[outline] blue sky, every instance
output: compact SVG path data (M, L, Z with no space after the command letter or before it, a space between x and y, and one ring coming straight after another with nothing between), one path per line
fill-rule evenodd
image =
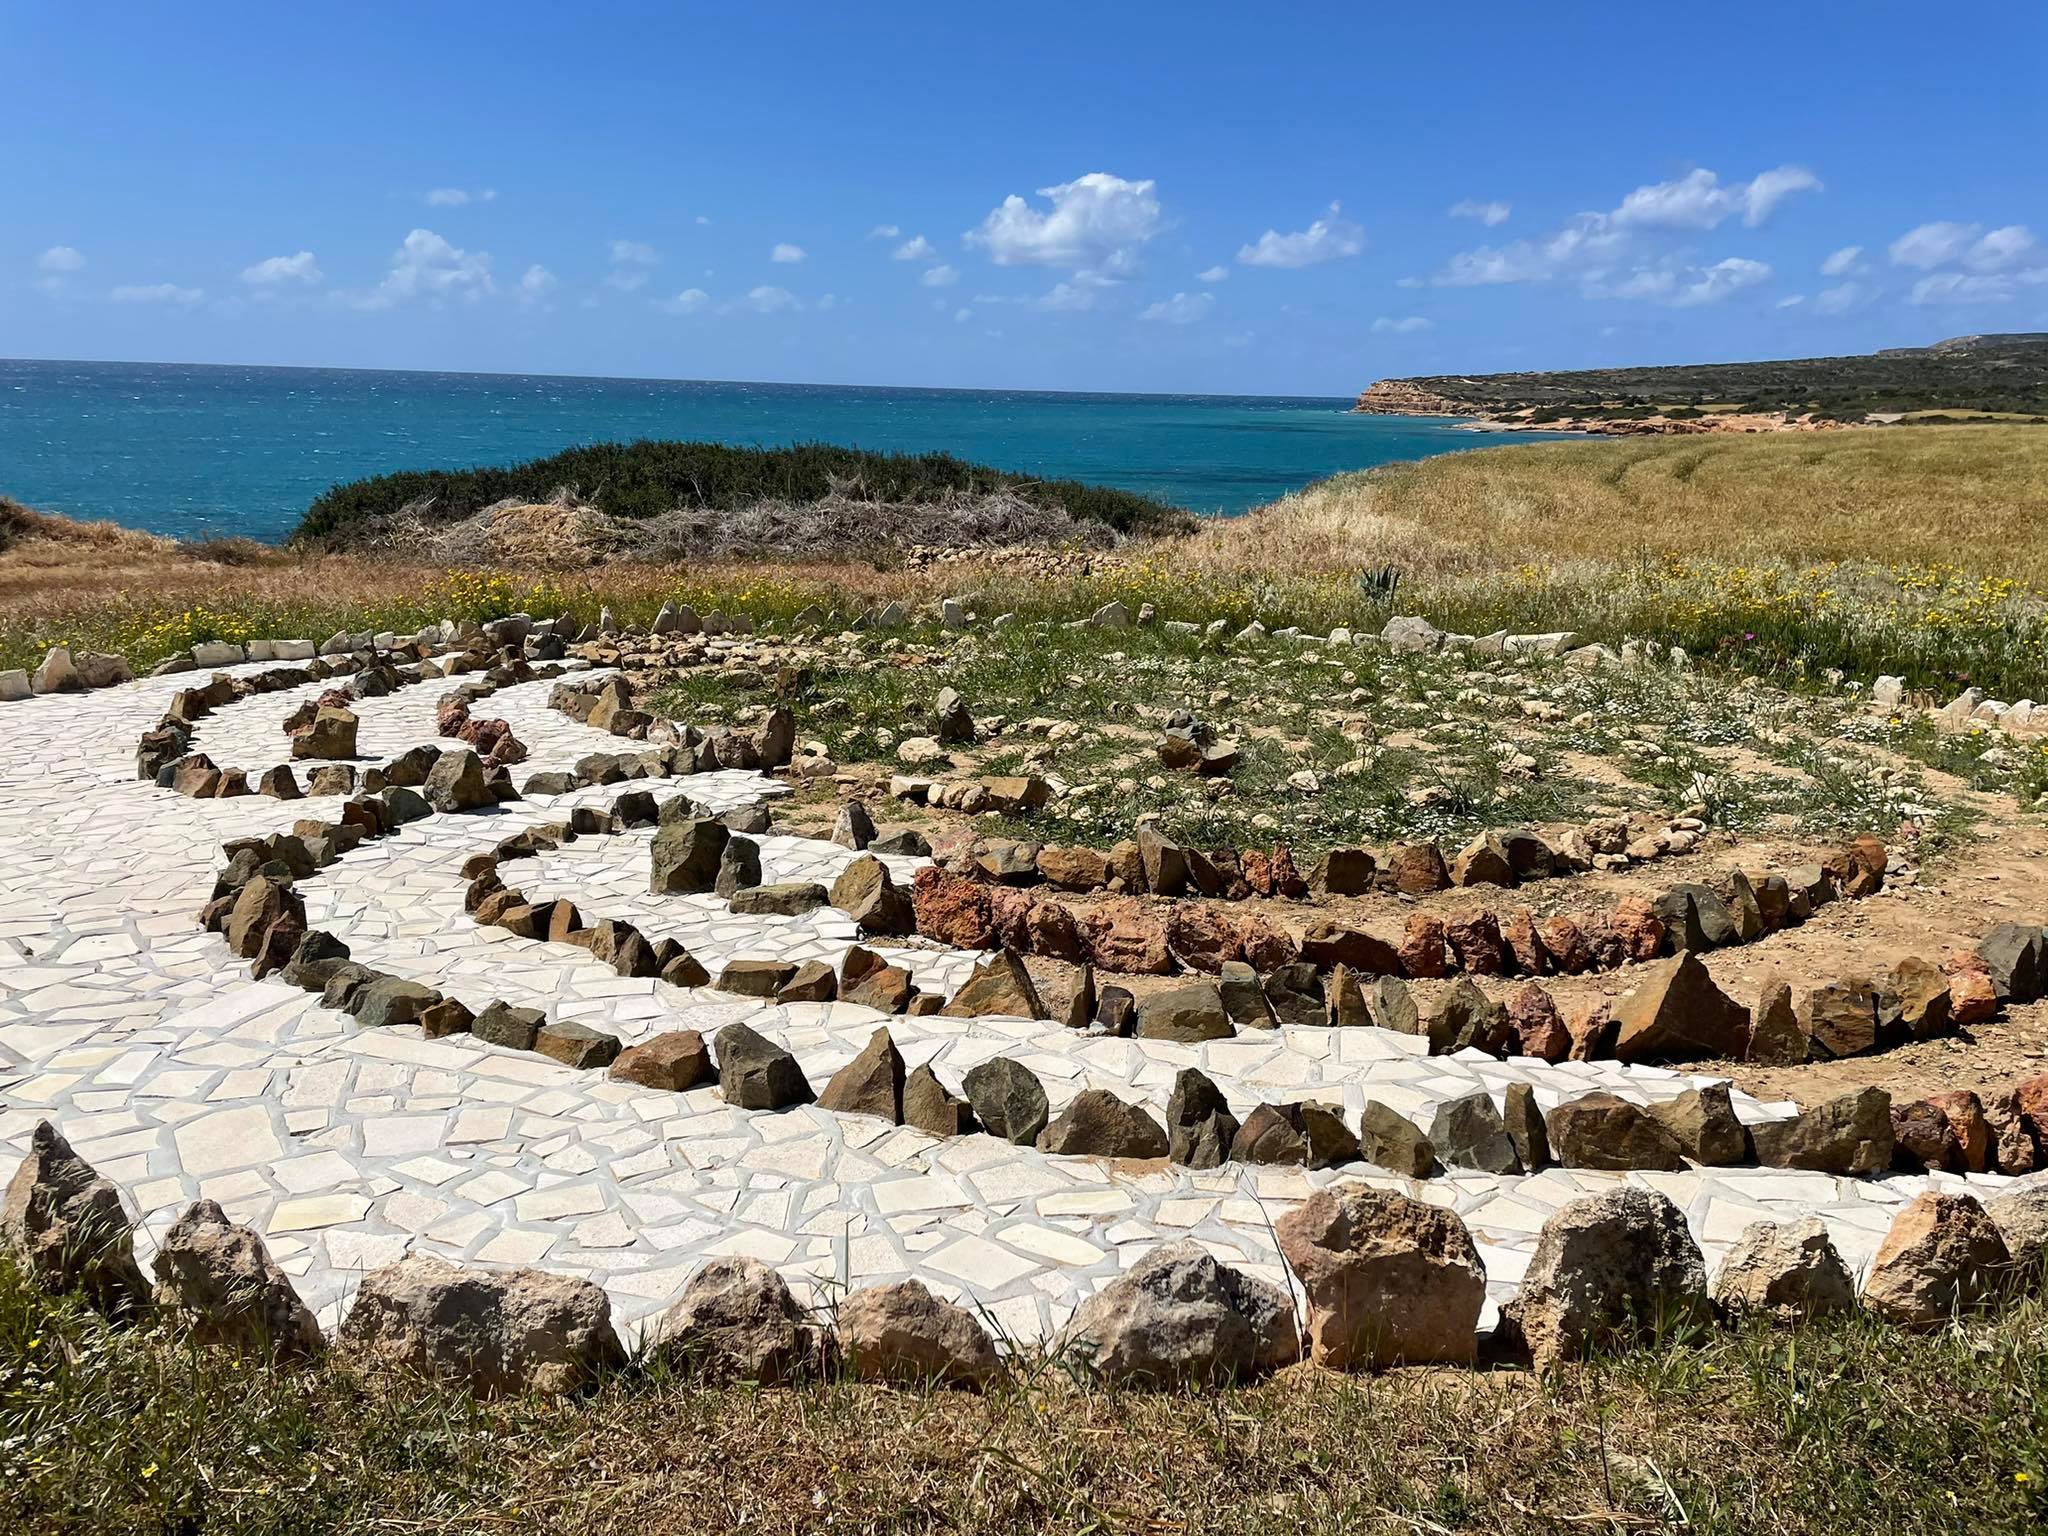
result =
M2048 329L2048 8L2030 3L1784 7L1229 5L434 5L0 3L8 92L0 138L0 355L990 387L1347 394L1385 375L1850 353L1986 330Z

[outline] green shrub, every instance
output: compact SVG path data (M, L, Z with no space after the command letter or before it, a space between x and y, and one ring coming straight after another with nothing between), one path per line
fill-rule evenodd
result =
M838 485L877 502L917 502L1006 490L1126 533L1153 533L1184 528L1192 522L1186 511L1149 496L1067 480L1043 480L968 463L949 454L885 454L815 443L776 448L747 448L707 442L643 441L589 445L511 467L396 472L337 485L314 500L291 539L297 544L341 544L369 522L421 503L431 522L453 522L503 500L545 501L564 487L616 517L645 518L678 508L738 509L767 499L803 504L824 498Z

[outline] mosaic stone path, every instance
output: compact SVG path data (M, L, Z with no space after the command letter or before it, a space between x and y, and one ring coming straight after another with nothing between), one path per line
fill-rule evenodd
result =
M188 801L133 779L134 740L188 677L0 706L0 1167L10 1173L37 1118L49 1117L138 1207L143 1255L190 1200L205 1195L260 1231L330 1328L362 1273L417 1248L483 1266L534 1264L602 1283L629 1336L709 1258L738 1252L775 1264L815 1298L906 1276L978 1308L1009 1339L1041 1339L1103 1282L1160 1242L1193 1236L1222 1258L1285 1284L1271 1223L1313 1186L1359 1178L1456 1207L1480 1243L1493 1306L1513 1292L1544 1217L1569 1198L1626 1181L1660 1189L1685 1209L1711 1265L1749 1221L1820 1214L1852 1268L1867 1263L1898 1205L1930 1186L2006 1185L1999 1177L1898 1176L1866 1181L1780 1170L1441 1176L1420 1184L1352 1169L1112 1167L975 1137L949 1139L808 1107L772 1115L728 1109L711 1087L677 1095L636 1088L459 1037L427 1042L415 1028L367 1030L282 982L253 982L219 939L196 928L223 839L283 830L324 802ZM584 955L476 926L462 912L461 860L520 827L613 798L624 785L421 821L361 848L303 885L308 917L377 969L427 982L476 1007L498 998L593 1023L633 1042L665 1029L745 1022L793 1050L818 1088L884 1021L843 1003L782 1006L622 977ZM948 1086L990 1055L1015 1054L1044 1079L1055 1112L1084 1087L1103 1087L1162 1112L1176 1070L1195 1064L1217 1081L1240 1116L1261 1099L1340 1101L1353 1121L1368 1096L1427 1121L1441 1099L1527 1080L1542 1107L1599 1087L1648 1103L1700 1080L1655 1068L1418 1055L1420 1040L1374 1029L1296 1029L1198 1045L1079 1037L1045 1021L888 1019L908 1067L929 1061ZM731 957L835 960L856 937L852 922L830 908L798 918L734 916L716 897L649 898L645 831L589 838L512 868L513 884L684 942L714 974ZM547 708L547 682L502 689L478 710L509 720L533 756L516 774L561 768L618 742ZM284 757L283 717L313 686L233 703L203 723L198 745L218 762L259 768ZM434 737L435 683L360 703L362 751L381 760ZM761 838L766 879L828 879L852 853L815 840ZM784 791L764 776L728 771L652 786L723 810ZM911 946L884 949L932 991L956 988L977 957ZM1748 1122L1791 1112L1736 1096Z

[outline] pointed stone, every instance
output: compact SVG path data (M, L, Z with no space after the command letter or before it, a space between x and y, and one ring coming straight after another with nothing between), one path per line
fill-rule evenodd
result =
M818 1099L819 1106L837 1113L869 1115L893 1123L902 1123L906 1067L886 1028L876 1030L865 1047L833 1076Z

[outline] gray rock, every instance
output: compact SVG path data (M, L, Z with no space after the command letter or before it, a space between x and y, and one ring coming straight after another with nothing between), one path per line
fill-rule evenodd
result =
M1448 1167L1473 1169L1494 1173L1517 1173L1522 1171L1518 1155L1501 1116L1487 1091L1480 1090L1437 1105L1428 1137L1437 1157Z
M587 1279L529 1269L486 1271L464 1268L436 1256L414 1253L363 1278L336 1341L355 1361L402 1368L465 1383L481 1395L578 1392L625 1363L625 1355L611 1327L609 1303L602 1288Z
M9 1182L0 1209L0 1243L37 1287L54 1295L80 1289L96 1310L111 1318L124 1319L139 1315L149 1306L150 1289L133 1255L133 1231L115 1186L84 1161L49 1121L39 1120L31 1134L29 1150Z
M1055 1353L1073 1357L1111 1384L1158 1387L1248 1379L1293 1362L1300 1354L1299 1333L1291 1301L1274 1287L1225 1266L1191 1241L1153 1252L1084 1302L1055 1343Z
M736 915L769 915L795 918L829 904L829 894L824 886L813 882L786 882L756 885L735 891L729 899L732 912Z
M1428 1137L1405 1116L1385 1104L1368 1100L1362 1112L1359 1135L1360 1155L1364 1160L1411 1178L1427 1178L1436 1166L1435 1151Z
M1710 1319L1703 1259L1681 1212L1667 1197L1642 1188L1624 1187L1571 1201L1546 1220L1519 1291L1502 1310L1503 1343L1524 1347L1540 1371L1612 1344L1623 1344L1660 1326L1699 1324Z
M732 834L721 822L710 818L689 817L675 822L664 821L658 829L651 845L650 892L654 894L700 894L713 891L717 885L722 855Z
M2048 989L2048 944L2044 944L2043 928L2037 923L2005 923L1995 925L1975 947L2000 1002L2022 1004L2040 999Z
M844 802L836 819L830 840L837 845L857 851L866 849L876 836L876 828L864 805L855 799Z
M1841 1174L1874 1174L1890 1167L1895 1140L1888 1092L1865 1086L1804 1110L1790 1119L1761 1122L1748 1127L1757 1160L1763 1166L1793 1168Z
M1181 1068L1177 1074L1165 1109L1169 1135L1169 1155L1174 1162L1196 1169L1216 1168L1227 1160L1240 1124L1214 1082L1195 1068Z
M167 1230L153 1260L156 1305L181 1316L196 1340L270 1353L301 1354L316 1352L323 1342L318 1322L253 1229L232 1224L215 1202L201 1199L192 1204Z
M1255 969L1244 961L1225 961L1218 978L1217 988L1227 1020L1235 1028L1272 1029L1276 1023Z
M1997 1227L2021 1279L2038 1287L2044 1282L2043 1267L2048 1261L2048 1184L2037 1183L2028 1187L1996 1195L1985 1203L1985 1209Z
M745 1256L714 1259L692 1277L679 1300L662 1317L654 1329L654 1358L715 1381L749 1381L770 1386L825 1374L831 1363L829 1335L804 1315L781 1276L762 1262Z
M970 1069L962 1083L974 1116L988 1133L1019 1145L1033 1146L1048 1120L1049 1106L1042 1084L1029 1069L1008 1057L994 1057Z
M759 886L762 882L762 869L758 845L751 837L735 835L727 839L720 855L714 890L721 898L731 901L741 892Z
M1761 1316L1781 1326L1799 1325L1816 1317L1852 1313L1857 1303L1853 1278L1819 1218L1780 1223L1761 1221L1748 1225L1724 1258L1714 1280L1713 1299L1728 1317Z
M1152 993L1138 1002L1136 1033L1141 1038L1188 1042L1196 1042L1230 1037L1234 1031L1217 984L1198 980Z
M1549 1146L1560 1164L1568 1168L1616 1171L1641 1170L1681 1171L1685 1165L1681 1144L1668 1128L1638 1105L1607 1091L1596 1091L1565 1100L1549 1112L1545 1121Z
M734 1022L721 1027L713 1041L720 1088L727 1103L745 1109L778 1110L814 1101L814 1094L794 1056L744 1024Z
M1170 1145L1166 1133L1142 1107L1122 1101L1103 1089L1084 1089L1039 1133L1035 1143L1039 1151L1056 1154L1137 1159L1165 1158Z
M1543 1115L1536 1102L1533 1088L1528 1083L1514 1082L1507 1086L1502 1112L1503 1119L1523 1170L1529 1173L1539 1172L1553 1161Z
M510 1049L532 1051L540 1029L547 1021L543 1010L515 1006L501 1001L494 1001L474 1018L470 1032L474 1038Z
M424 797L434 810L445 813L463 812L493 806L496 802L484 766L475 752L466 748L443 750L425 782Z

